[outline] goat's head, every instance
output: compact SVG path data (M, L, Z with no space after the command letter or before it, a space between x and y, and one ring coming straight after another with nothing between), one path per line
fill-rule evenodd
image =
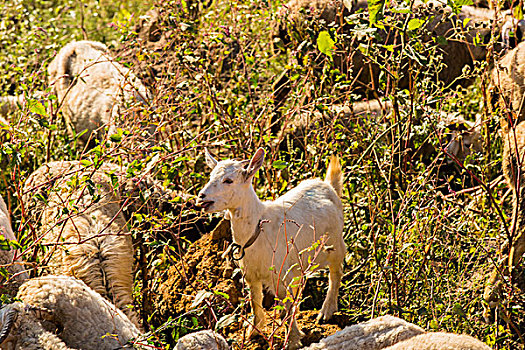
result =
M248 191L250 191L252 178L262 165L265 157L265 151L260 147L249 161L245 160L241 161L233 160L216 161L206 148L206 163L213 169L211 173L209 181L199 193L197 201L197 205L201 207L208 212L216 212L228 209L237 208L246 196Z

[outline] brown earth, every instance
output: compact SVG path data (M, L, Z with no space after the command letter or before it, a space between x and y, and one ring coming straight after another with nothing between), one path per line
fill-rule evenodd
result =
M283 348L286 326L271 312L267 312L266 317L267 324L263 330L264 336L258 336L251 340L247 339L246 331L247 327L241 322L233 324L230 332L227 332L226 337L231 344L233 350L242 349L250 350L277 349ZM310 310L299 311L297 318L298 325L300 330L306 334L302 341L303 345L307 346L335 333L336 332L351 324L349 317L340 313L336 313L331 321L325 324L318 324L316 321L318 311Z
M162 281L153 292L156 296L154 303L155 316L152 321L154 325L158 326L164 322L171 316L192 312L198 305L194 305L195 297L204 291L212 293L205 298L208 305L226 302L226 307L238 305L242 287L237 280L232 279L232 266L220 256L231 240L229 221L224 220L210 233L205 235L191 246L182 258L170 268L165 274ZM213 294L215 290L222 294Z

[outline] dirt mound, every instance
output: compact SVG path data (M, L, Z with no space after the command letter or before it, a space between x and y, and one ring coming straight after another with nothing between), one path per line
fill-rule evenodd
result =
M169 317L188 313L198 314L201 306L199 300L208 305L226 304L223 311L227 311L229 307L238 305L242 289L238 279L232 279L233 268L221 255L231 241L230 222L223 219L211 233L204 236L193 244L179 261L167 271L161 283L157 286L153 292L157 296L154 305L155 316L152 320L153 325L158 326L167 321Z

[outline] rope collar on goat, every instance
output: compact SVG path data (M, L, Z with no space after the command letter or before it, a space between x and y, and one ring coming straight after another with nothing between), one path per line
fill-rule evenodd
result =
M251 246L252 246L259 236L262 230L262 225L271 221L264 219L260 219L257 224L254 232L248 241L242 246L236 243L232 242L228 248L223 255L230 253L229 254L232 260L237 261L242 259L245 255L245 250Z

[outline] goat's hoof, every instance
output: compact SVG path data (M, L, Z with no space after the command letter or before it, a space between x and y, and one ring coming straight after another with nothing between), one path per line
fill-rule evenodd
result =
M333 315L337 310L337 308L330 310L325 310L323 307L317 316L317 320L316 318L318 324L322 324L327 321L331 319Z
M301 341L299 337L298 339L290 339L287 346L287 350L294 350L302 348L303 346ZM301 332L302 333L304 337L304 333Z

